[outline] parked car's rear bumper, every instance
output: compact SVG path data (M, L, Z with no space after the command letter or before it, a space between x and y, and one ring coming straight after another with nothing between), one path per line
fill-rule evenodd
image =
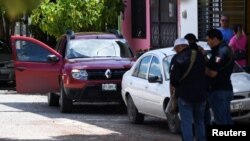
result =
M238 120L248 118L250 117L250 97L243 99L239 99L231 101L231 113L233 120Z

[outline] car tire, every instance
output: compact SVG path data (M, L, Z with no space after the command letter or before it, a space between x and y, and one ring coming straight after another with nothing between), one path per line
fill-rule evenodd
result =
M59 106L59 96L54 93L49 93L48 96L48 105L51 106Z
M169 131L172 133L176 133L174 134L180 133L180 119L177 112L177 114L175 114L167 113L167 122L169 129Z
M143 123L144 119L144 115L138 112L138 111L130 95L129 97L128 95L127 100L127 111L129 119L132 123L139 124Z
M60 105L60 112L65 113L71 113L72 111L73 105L73 101L67 97L67 96L65 92L63 84L61 84L60 91L60 97L59 101Z

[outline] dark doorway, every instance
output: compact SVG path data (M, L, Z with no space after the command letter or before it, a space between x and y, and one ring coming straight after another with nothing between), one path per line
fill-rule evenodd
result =
M151 46L154 48L161 48L166 47L173 46L174 40L176 39L177 35L177 1L175 0L151 0L150 10L151 12Z

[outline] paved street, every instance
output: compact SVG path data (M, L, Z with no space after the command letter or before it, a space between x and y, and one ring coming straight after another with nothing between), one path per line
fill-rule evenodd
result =
M12 90L0 90L0 122L1 126L0 131L0 140L21 140L26 141L41 140L45 141L54 140L68 140L81 141L85 140L98 141L162 141L176 141L181 140L180 135L171 134L168 130L166 121L150 117L146 117L144 125L134 125L129 123L125 110L117 105L75 105L74 112L71 114L64 114L60 113L58 107L49 107L47 104L47 97L39 95L22 95L16 94L16 92Z

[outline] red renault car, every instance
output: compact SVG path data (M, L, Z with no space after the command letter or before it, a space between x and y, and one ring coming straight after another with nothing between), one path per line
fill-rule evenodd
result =
M134 62L134 58L127 42L120 34L108 33L75 33L71 31L61 36L61 37L56 46L55 50L43 43L33 38L22 36L13 36L11 37L16 83L16 89L18 93L48 93L48 104L51 106L60 106L60 111L64 113L72 112L72 108L74 102L122 102L121 89L121 80L124 73L131 67Z

